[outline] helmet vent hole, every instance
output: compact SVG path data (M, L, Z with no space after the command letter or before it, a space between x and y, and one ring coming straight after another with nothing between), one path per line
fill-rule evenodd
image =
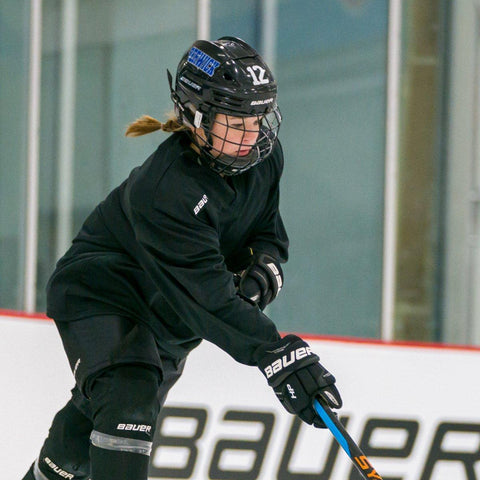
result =
M233 79L232 75L228 72L224 72L223 77L226 81L233 81Z

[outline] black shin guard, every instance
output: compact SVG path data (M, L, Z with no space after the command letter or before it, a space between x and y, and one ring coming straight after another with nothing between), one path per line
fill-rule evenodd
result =
M148 474L149 456L126 452L109 450L102 448L96 447L92 445L90 451L92 467L92 480L147 480Z
M56 414L50 428L48 437L45 441L38 458L24 478L24 480L88 480L90 471L89 456L89 438L93 425L91 421L86 417L69 401L65 407Z
M153 440L154 428L160 407L158 396L159 380L158 370L154 367L131 365L125 365L109 369L94 380L90 389L91 404L93 415L93 430L90 437L91 441L90 454L92 480L147 480L149 457Z

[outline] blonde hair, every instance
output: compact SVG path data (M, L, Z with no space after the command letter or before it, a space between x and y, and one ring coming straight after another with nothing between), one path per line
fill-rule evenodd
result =
M161 130L165 132L175 132L187 130L188 128L180 123L174 112L170 112L166 121L163 123L156 119L148 115L144 115L129 124L125 132L125 136L130 137L136 137L151 133L155 131Z

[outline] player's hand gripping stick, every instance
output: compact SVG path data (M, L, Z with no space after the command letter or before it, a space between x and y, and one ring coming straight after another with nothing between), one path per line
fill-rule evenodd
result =
M269 384L282 404L289 413L295 414L305 422L320 428L325 428L325 424L315 410L313 402L318 395L332 408L340 408L342 404L341 397L335 385L335 377L319 363L319 357L311 351L309 345L296 335L288 335L279 341L261 346L255 351L255 357L258 366L267 379Z
M382 478L374 468L364 453L350 436L339 420L337 416L326 404L322 398L315 398L313 404L315 410L326 426L332 433L339 444L347 454L363 478L367 480L382 480Z

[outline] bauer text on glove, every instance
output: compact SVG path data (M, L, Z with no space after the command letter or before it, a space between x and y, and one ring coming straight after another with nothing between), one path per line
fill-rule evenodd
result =
M296 335L288 335L279 341L259 347L255 353L257 364L280 401L287 411L298 416L307 423L321 428L326 427L313 407L313 401L318 395L332 408L341 408L342 400L336 387L334 376L319 363L319 357L311 351L309 345Z

